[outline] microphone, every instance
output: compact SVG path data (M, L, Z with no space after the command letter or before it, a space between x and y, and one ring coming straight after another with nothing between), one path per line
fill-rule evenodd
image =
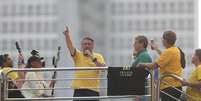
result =
M20 47L18 42L16 40L15 46L16 44L16 49L17 49L19 54L18 55L18 64L24 64L24 58Z
M15 44L16 45L16 49L17 49L20 54L21 52L21 47L20 49L19 45L17 41Z
M85 49L87 50L84 50L84 55L89 56L93 55L92 54L90 50L89 49Z

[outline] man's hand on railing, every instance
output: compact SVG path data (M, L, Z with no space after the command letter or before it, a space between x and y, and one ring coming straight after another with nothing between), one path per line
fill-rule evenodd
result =
M150 63L139 63L136 67L147 69L145 68L149 68L148 69L152 68L152 65L154 64Z
M184 79L184 78L177 76L174 74L172 74L171 77L172 77L180 82L181 82L182 86L188 86L188 84L187 80Z
M179 82L181 82L183 86L188 86L189 83L184 79Z
M184 79L179 81L181 82L183 86L188 86L193 88L201 92L201 82L196 82L192 83L187 81L187 80Z

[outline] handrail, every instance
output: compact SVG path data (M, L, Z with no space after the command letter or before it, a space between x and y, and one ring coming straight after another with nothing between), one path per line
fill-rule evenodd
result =
M179 81L185 80L183 78L178 76L178 75L171 73L165 73L165 74L161 76L160 80L161 80L166 77L172 77L177 80L181 80Z
M56 79L44 79L44 81L59 80L57 81L62 80L108 80L105 78L60 78ZM13 80L17 82L24 81L24 79L20 79L16 80ZM40 80L30 79L29 81L42 81ZM12 80L6 80L9 81L14 81Z
M17 90L50 90L55 89L60 90L69 89L73 89L70 87L55 87L53 88L42 88L44 89L36 88L30 88L16 89L8 89L8 91ZM80 87L80 89L87 89L85 88L92 89L108 89L105 87L97 87L99 88L95 87Z
M178 75L171 73L167 73L163 75L162 75L160 79L160 83L161 82L172 87L174 89L180 92L186 96L193 99L195 101L197 101L197 98L194 97L187 94L183 91L169 84L168 82L162 81L165 77L171 77L175 79L176 80L181 81L185 80L183 78L178 76ZM182 101L174 97L169 94L166 93L162 91L161 92L172 98L176 100L180 101Z
M36 71L40 72L45 71L56 71L54 70L61 71L65 71L66 70L71 71L84 70L84 71L87 70L108 70L108 67L92 67L94 68L90 67L66 67L68 68L64 67L60 67L62 68L26 68L20 69L22 68L17 69L13 68L12 70L7 73L7 74L11 72L22 72L31 71L36 72Z
M19 98L7 98L6 101L26 101L41 100L88 100L103 99L110 99L125 98L133 98L137 97L146 96L146 97L150 95L126 95L124 96L100 96L86 97L53 97L39 98L25 98L27 99Z

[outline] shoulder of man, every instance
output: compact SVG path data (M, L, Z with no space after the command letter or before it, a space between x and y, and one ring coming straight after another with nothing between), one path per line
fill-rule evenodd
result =
M75 51L73 55L70 55L73 57L78 56L76 55L81 54L81 51L79 49L75 48Z
M17 79L18 77L18 73L16 72L12 72L7 75L8 77L9 78L13 80ZM10 67L4 67L2 70L3 73L6 74L11 71L12 71L12 68Z
M139 57L151 57L148 51L145 51L141 53L140 52Z
M5 67L1 69L3 73L7 73L13 69L9 67Z
M93 52L94 56L97 57L103 57L102 54L95 52Z
M197 68L200 69L201 69L201 65L198 65Z
M26 75L26 79L32 79L37 77L37 76L36 72L27 72Z
M173 53L177 51L179 49L175 47L172 47L170 48L165 49L161 52L164 53Z
M142 61L151 62L152 62L152 59L149 53L147 52L143 52L145 53L140 54L138 58Z

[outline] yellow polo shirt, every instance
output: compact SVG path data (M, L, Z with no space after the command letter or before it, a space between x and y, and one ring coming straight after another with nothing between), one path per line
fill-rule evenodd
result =
M92 68L97 66L93 63L91 58L84 56L82 52L77 49L76 50L75 55L71 57L73 57L75 67L90 67ZM99 80L73 80L72 85L73 88L76 89L82 88L85 89L89 89L97 91L100 91L97 89L95 89L99 87ZM99 78L100 73L98 72L100 71L94 71L90 70L92 71L75 71L74 76L76 78ZM105 64L104 59L101 55L97 53L93 53L93 57L98 59L96 60L101 63Z
M176 47L172 47L165 49L161 54L157 60L154 62L159 65L160 71L161 76L164 73L172 73L177 75L181 77L182 75L182 70L183 70L181 66L180 59L180 52L178 48ZM161 83L160 88L163 89L171 86L176 87L180 87L181 85L181 83L180 82L176 80L171 77L166 77L162 80L164 81L170 84L171 85L167 85L163 83Z
M12 72L8 74L7 77L12 80L16 80L18 77L18 73L16 72ZM12 68L10 67L5 67L1 69L0 70L5 74L12 70Z
M195 69L191 74L188 80L188 82L193 83L195 83L201 80L201 65L198 65ZM201 93L200 89L199 91L195 89L192 89L192 88L188 86L186 92L187 94L198 99L195 100L197 101L201 101ZM187 101L195 101L194 99L188 98L187 97Z

